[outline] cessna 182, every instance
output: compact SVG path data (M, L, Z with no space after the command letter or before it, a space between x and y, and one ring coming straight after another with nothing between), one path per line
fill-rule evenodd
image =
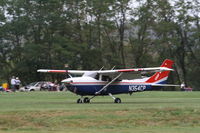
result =
M70 91L81 96L82 97L77 100L77 103L89 103L91 99L95 97L96 96L102 96L107 95L111 96L114 100L115 103L121 103L121 99L115 97L112 95L126 93L132 94L134 92L138 92L151 90L155 90L165 86L179 86L177 85L166 84L167 79L170 72L171 71L173 71L172 66L174 62L172 60L166 59L162 64L160 67L144 68L123 69L101 70L92 71L72 70L56 70L40 69L36 71L39 72L61 73L67 73L71 77L63 80L62 79L62 83L64 83L68 89ZM148 77L141 77L141 74L145 72L155 72L154 76ZM140 74L140 78L138 79L133 79L133 74ZM79 77L73 77L69 74L73 74L82 75ZM83 96L91 96L91 98L85 97L84 99Z

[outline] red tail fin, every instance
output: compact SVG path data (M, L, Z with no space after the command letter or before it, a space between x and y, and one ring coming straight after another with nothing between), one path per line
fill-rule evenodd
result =
M159 82L157 83L165 82L167 79L170 72L171 71L164 71L162 72L157 72L146 81L146 82L150 83ZM162 63L163 64L159 67L166 67L171 69L173 64L175 63L171 60L167 59Z

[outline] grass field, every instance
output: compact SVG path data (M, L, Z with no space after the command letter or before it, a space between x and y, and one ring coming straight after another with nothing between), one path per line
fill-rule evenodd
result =
M116 105L110 97L97 97L92 100L90 104L76 104L76 101L79 97L69 92L32 92L4 93L0 93L0 133L87 133L100 133L104 132L115 133L168 133L200 133L200 92L164 92L144 92L136 93L131 96L127 95L118 95L122 100L123 103Z

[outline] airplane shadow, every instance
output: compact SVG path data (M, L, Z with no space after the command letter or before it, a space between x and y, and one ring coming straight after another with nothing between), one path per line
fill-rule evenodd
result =
M93 105L97 104L95 105L105 104L103 105L110 104L120 105L127 104L145 104L143 105L150 104L174 104L178 103L176 104L181 103L186 103L184 102L179 101L177 102L178 101L174 102L164 102L166 101L160 102L148 102L150 101L142 102L136 102L132 101L134 102L124 102L120 103L108 102L97 102L83 103L69 102L52 102L48 104L67 104L82 105Z
M165 104L174 103L172 104L179 103L184 103L182 102L123 102L118 104L113 102L92 102L88 104L114 104L118 105L125 104ZM76 104L77 104L77 103L76 102Z

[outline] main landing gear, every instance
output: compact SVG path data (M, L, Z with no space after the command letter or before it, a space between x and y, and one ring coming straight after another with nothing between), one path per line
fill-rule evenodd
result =
M121 99L119 98L115 98L110 92L109 95L110 96L114 99L114 103L121 103Z
M117 98L113 101L116 103L121 103L121 99L119 98Z

